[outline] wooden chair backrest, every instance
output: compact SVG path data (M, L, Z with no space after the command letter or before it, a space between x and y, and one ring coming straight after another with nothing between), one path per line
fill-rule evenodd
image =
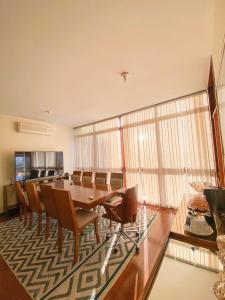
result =
M71 181L72 179L74 183L80 182L81 180L81 174L73 174L76 172L74 171L72 176L71 177Z
M98 172L100 173L97 172L95 176L95 183L98 184L106 184L107 178L107 173L102 173Z
M26 185L26 190L29 203L31 210L35 212L40 213L42 212L39 198L37 189L36 184L31 182L27 182Z
M92 181L92 172L83 172L82 178L82 182L85 183L91 183Z
M125 196L123 200L122 201L118 214L122 220L122 223L134 223L136 220L138 205L138 200L137 196L138 190L137 192L138 187L137 185L135 186L130 188L126 190Z
M58 215L55 201L54 200L52 192L52 187L48 185L44 184L40 184L41 196L43 197L44 205L45 203L46 214L50 217L56 219L58 219Z
M52 188L51 190L53 195L53 198L56 204L56 207L60 225L65 228L73 231L74 232L78 230L78 226L77 221L76 214L71 196L70 191L66 191L66 190Z
M81 171L75 171L77 170L73 171L73 175L76 175L81 176Z
M114 187L121 188L123 187L123 174L121 173L111 173L110 184L110 185Z
M47 176L54 176L56 172L55 170L51 169L49 171L48 169Z
M22 206L26 207L27 205L24 192L21 186L20 182L16 181L18 182L15 182L15 187L18 199L18 200Z

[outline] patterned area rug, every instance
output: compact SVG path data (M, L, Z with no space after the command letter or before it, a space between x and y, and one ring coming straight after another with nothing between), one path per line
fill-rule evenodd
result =
M133 244L127 239L121 239L118 245L118 251L115 255L112 251L112 247L116 237L115 235L106 242L106 233L114 232L118 228L119 224L113 223L112 228L109 227L109 221L102 218L99 223L101 241L97 245L94 230L94 226L91 225L85 229L80 237L79 260L73 267L73 256L74 242L72 233L66 230L62 253L58 254L56 245L57 237L57 226L55 221L51 222L50 236L46 242L45 238L44 225L41 237L36 237L36 228L37 220L34 218L34 225L31 231L25 229L22 222L17 218L0 224L0 250L1 254L18 279L26 289L33 299L37 300L52 299L74 299L78 300L95 299L102 299L129 261L135 252ZM140 237L135 237L133 232L130 236L140 243L147 233L153 221L157 215L151 213L145 207L139 209L136 224L132 226L127 224L124 228L130 230L139 229Z

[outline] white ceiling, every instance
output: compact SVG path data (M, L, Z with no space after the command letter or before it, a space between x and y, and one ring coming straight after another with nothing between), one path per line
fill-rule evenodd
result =
M207 85L208 73L211 50L213 15L213 0L86 0L0 0L0 113L14 115L33 119L59 123L71 126L76 126L109 117L169 99L204 89ZM129 72L126 84L120 76L120 72L125 70ZM44 110L53 110L52 116L45 115Z

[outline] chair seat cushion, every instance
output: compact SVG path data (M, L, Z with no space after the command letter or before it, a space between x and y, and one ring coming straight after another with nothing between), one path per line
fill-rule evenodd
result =
M113 196L108 199L107 200L104 204L104 205L107 204L105 205L109 204L110 206L113 205L120 203L121 203L121 202L123 199L121 196L115 195Z
M97 218L98 218L98 214L95 213L95 212L88 210L82 209L80 209L76 211L77 220L79 229L81 229L87 225L88 224L92 222Z

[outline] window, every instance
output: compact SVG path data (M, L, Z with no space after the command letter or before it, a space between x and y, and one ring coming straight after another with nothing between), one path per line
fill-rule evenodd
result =
M102 171L120 171L125 164L127 186L139 185L139 200L145 201L152 204L170 207L178 207L184 194L189 191L189 183L193 181L201 181L215 183L215 168L212 137L209 112L208 107L208 97L206 93L202 93L161 104L135 112L124 115L119 118L115 118L84 127L75 130L76 156L76 168L80 169Z

